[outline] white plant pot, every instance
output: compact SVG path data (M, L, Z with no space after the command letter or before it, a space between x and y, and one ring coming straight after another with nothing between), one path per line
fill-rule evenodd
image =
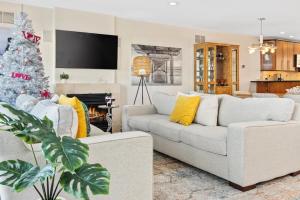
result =
M67 79L61 79L62 84L63 83L67 83Z
M66 199L62 197L59 197L55 200L66 200ZM39 199L37 200L42 200L40 199Z

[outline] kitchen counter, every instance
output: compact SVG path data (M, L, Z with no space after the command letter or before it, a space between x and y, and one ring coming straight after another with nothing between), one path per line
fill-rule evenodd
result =
M253 81L250 82L300 82L300 80L281 80L283 81L275 80L257 80Z
M296 86L300 86L300 80L289 80L277 81L257 80L255 81L250 81L254 84L256 84L256 92L259 93L270 93L281 94L285 94L287 89L288 89L292 88Z

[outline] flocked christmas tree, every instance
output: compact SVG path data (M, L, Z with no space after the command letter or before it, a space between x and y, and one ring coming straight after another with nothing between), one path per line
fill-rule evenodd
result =
M42 61L41 53L39 47L39 41L42 38L36 35L35 36L31 21L27 17L27 13L21 12L16 19L15 22L16 27L13 33L9 48L4 54L0 62L0 101L8 102L9 103L14 104L16 99L18 95L25 93L37 97L46 96L49 94L48 91L49 84L48 77L45 77L44 68Z

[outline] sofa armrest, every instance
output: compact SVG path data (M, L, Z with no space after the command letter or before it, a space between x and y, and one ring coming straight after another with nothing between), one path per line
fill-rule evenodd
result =
M261 182L292 173L300 170L300 136L299 132L300 128L300 123L295 121L286 122L264 121L260 121L258 122L254 122L236 123L229 125L228 130L227 147L227 151L229 170L229 181L243 187L249 186Z
M113 200L117 199L144 200L152 200L153 168L153 146L152 137L148 134L141 132L129 132L125 133L120 133L84 138L80 140L89 145L90 150L89 157L89 163L99 163L108 169L111 174L110 194L107 199ZM97 197L92 199L99 199Z
M131 130L129 126L128 125L128 120L130 116L144 115L151 114L156 114L157 112L154 106L152 105L125 105L124 107L123 105L122 116L122 131L129 131Z
M21 139L17 137L12 133L6 131L0 130L0 162L7 159L12 155L21 155L27 151L27 150L24 144Z

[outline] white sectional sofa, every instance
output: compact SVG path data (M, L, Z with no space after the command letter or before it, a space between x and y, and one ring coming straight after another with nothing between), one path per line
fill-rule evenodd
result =
M176 100L176 96L156 93L153 100L154 105L148 105L126 106L123 109L123 131L141 130L150 133L154 140L154 149L175 158L201 169L216 175L229 181L230 185L240 190L245 191L255 188L255 184L289 174L294 174L300 170L300 105L289 99L273 98L263 99L251 98L243 100L235 97L227 96L218 96L217 118L218 124L209 126L205 126L198 123L194 123L189 126L185 126L175 123L169 121L169 117ZM213 110L205 114L213 116ZM201 97L203 103L206 95Z

